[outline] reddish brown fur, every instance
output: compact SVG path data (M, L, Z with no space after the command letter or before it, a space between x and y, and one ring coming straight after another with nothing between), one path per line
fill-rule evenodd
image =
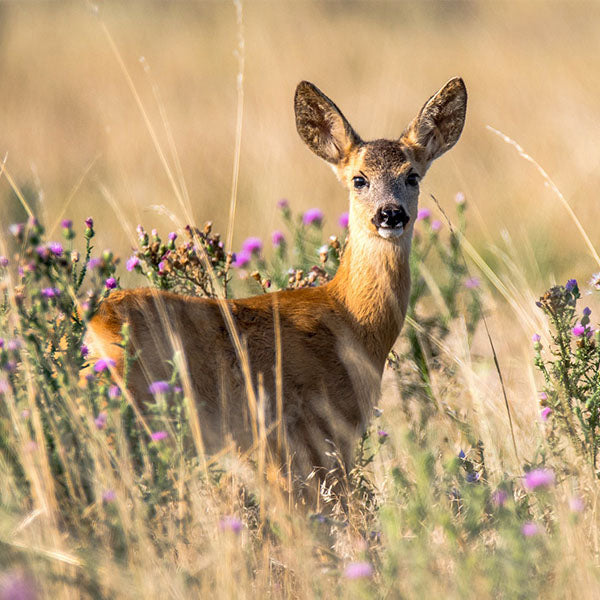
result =
M346 468L351 465L354 440L365 425L377 396L387 356L402 327L409 297L410 279L408 260L418 192L404 181L411 171L423 177L431 161L455 143L463 127L466 93L461 80L451 80L424 108L399 141L363 142L333 103L316 88L305 81L298 86L295 102L298 132L313 151L332 164L342 182L350 189L350 232L347 247L335 278L323 287L286 291L222 303L147 289L116 292L103 303L91 324L89 338L98 355L113 356L121 373L123 356L118 345L122 323L130 323L132 351L141 353L127 382L135 400L143 406L149 399L148 382L170 377L169 361L172 357L171 333L181 342L208 451L218 450L230 437L241 449L252 446L252 418L239 359L222 311L228 310L246 348L255 387L261 373L266 399L266 422L276 428L276 310L279 316L281 332L283 408L282 424L296 474L305 476L313 469L329 469L334 466L328 455L335 445L342 454ZM381 236L373 218L377 210L390 205L404 207L411 219L404 232L390 240ZM359 173L369 180L368 193L351 189L353 178Z

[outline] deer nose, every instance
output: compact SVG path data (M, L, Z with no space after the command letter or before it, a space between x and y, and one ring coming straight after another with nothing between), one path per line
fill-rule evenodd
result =
M379 209L376 216L375 223L377 227L380 227L394 229L400 226L405 227L409 221L410 218L405 209L401 206L397 207L388 207Z

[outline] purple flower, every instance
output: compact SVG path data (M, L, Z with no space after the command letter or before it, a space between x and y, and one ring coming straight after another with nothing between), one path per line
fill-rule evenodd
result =
M540 400L542 401L546 401L548 398L548 396L546 392L540 392L539 395Z
M161 260L158 265L158 271L160 275L164 275L168 264L166 260Z
M524 523L521 529L522 534L526 537L532 537L537 535L540 533L540 529L538 525L531 521L529 521Z
M254 254L258 255L262 251L263 243L261 239L256 237L249 237L244 241L242 245L242 249L250 254Z
M89 353L89 349L86 344L82 344L81 347L80 352L81 350L81 355L84 359L85 358L87 357Z
M105 428L107 421L107 414L104 410L98 414L98 415L94 420L95 426L96 424L97 429L101 430Z
M506 491L500 489L495 491L492 495L492 502L498 507L502 507L505 503L508 498L508 495Z
M480 286L480 282L479 278L475 277L472 277L465 280L465 287L469 289L474 289L479 287Z
M287 210L289 207L289 203L287 199L283 198L277 202L277 208L279 208L281 210Z
M541 411L540 416L542 421L546 422L553 411L550 407L544 407Z
M338 220L339 226L345 229L348 228L349 220L349 213L345 212L340 215L340 216Z
M585 307L583 310L583 315L589 317L592 311L591 310L589 307Z
M458 192L455 196L455 203L460 206L461 204L462 206L465 202L465 194L462 192Z
M427 208L423 208L418 210L417 219L417 221L425 220L429 219L431 215L431 211Z
M390 436L389 435L385 430L381 429L377 431L377 433L380 439L384 439Z
M585 328L584 326L580 324L576 324L574 328L573 326L572 332L573 336L577 337L581 337L585 332Z
M537 333L532 336L532 342L535 343L539 343L541 340L541 336Z
M539 488L546 488L554 485L555 481L555 475L553 471L549 469L545 469L535 469L530 471L525 474L524 479L525 486L529 489L532 490Z
M576 279L569 279L565 285L565 289L570 292L577 287L577 283Z
M126 267L127 271L133 271L140 263L139 259L137 256L133 255L128 259L126 263Z
M114 399L118 399L121 395L121 390L118 385L113 385L109 387L108 394L109 398Z
M72 220L68 219L63 219L61 223L61 227L64 229L71 229L71 228L73 224Z
M458 458L463 459L465 459L466 456L463 450L461 449L458 455Z
M102 497L103 502L108 503L113 502L116 498L116 494L113 489L108 489L103 492Z
M344 577L348 579L353 580L371 577L373 573L373 568L371 564L363 561L364 562L356 562L348 564L344 571Z
M84 222L87 228L92 229L94 224L93 220L91 217L87 217Z
M240 533L243 525L240 519L235 516L230 515L222 518L219 523L219 529L222 531L229 531L236 534Z
M173 242L177 239L178 236L176 232L170 232L168 235L168 239Z
M56 288L44 288L41 290L41 294L44 298L49 299L57 297L60 295L60 290Z
M36 600L38 597L33 581L21 570L6 571L0 574L0 600Z
M8 341L6 347L7 351L13 351L13 352L18 350L22 347L22 343L20 339L16 338L13 339Z
M285 240L284 234L281 231L277 230L271 234L271 240L274 247L279 247Z
M436 232L440 230L442 226L442 223L438 220L434 220L433 222L432 220L431 227L432 231Z
M239 268L243 268L247 266L250 262L252 257L250 253L246 250L242 250L234 254L236 255L232 266Z
M50 253L49 249L43 246L38 246L36 249L36 253L37 253L40 259L44 261L48 259L50 255Z
M60 257L63 253L63 249L62 245L58 242L50 242L48 245L49 250L56 256Z
M151 439L156 442L161 441L167 438L169 434L165 431L158 431L150 434Z
M323 212L318 208L313 208L308 210L304 213L302 218L303 224L308 226L313 225L320 226L323 220L324 216Z
M117 282L115 278L113 277L109 277L105 282L105 286L108 290L116 288L117 284Z
M467 473L466 477L466 481L470 483L477 482L480 478L480 474L475 471L471 471Z
M585 506L584 502L582 498L578 496L574 496L569 499L569 507L571 512L578 513L583 512Z
M154 382L149 386L148 390L152 395L163 394L169 392L171 388L170 384L166 381L159 380Z
M98 373L108 370L112 367L114 367L116 363L112 358L107 357L105 358L101 358L95 363L94 367L94 371Z
M89 270L93 270L100 265L102 261L101 260L100 258L92 258L88 261L87 265L87 269Z
M18 223L14 224L9 225L9 231L14 237L18 237L19 236L24 232L24 224L22 223Z
M9 262L9 260L8 258L4 256L0 256L0 267L4 267L8 266Z

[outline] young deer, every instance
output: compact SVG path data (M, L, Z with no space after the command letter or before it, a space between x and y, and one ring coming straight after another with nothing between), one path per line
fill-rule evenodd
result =
M117 371L123 372L123 353L119 345L122 325L129 322L131 353L138 356L128 376L128 387L140 407L149 401L148 382L170 377L170 362L177 347L181 349L191 384L206 448L215 452L231 438L240 449L249 449L255 441L257 412L249 403L248 380L241 366L242 354L248 359L254 390L263 389L265 427L274 453L276 432L281 434L288 451L276 457L283 464L289 458L295 475L305 477L314 469L324 476L333 466L332 452L334 445L347 470L351 467L354 442L363 430L378 396L386 358L401 330L407 308L410 287L409 254L416 215L420 181L432 162L458 141L465 121L467 94L462 78L454 78L429 99L398 140L363 141L333 102L311 83L301 81L295 93L295 111L298 134L314 153L329 163L342 183L350 190L349 237L336 277L323 287L285 291L237 300L200 299L147 289L115 292L104 301L89 327L96 355L113 357ZM233 342L236 331L243 348Z

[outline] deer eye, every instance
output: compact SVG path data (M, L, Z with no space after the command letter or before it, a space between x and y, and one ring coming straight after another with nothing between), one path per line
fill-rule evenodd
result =
M406 184L413 187L417 186L419 182L420 176L416 173L412 172L407 176L406 180Z
M355 189L361 189L367 186L368 184L367 180L364 177L360 176L354 176L352 180Z

